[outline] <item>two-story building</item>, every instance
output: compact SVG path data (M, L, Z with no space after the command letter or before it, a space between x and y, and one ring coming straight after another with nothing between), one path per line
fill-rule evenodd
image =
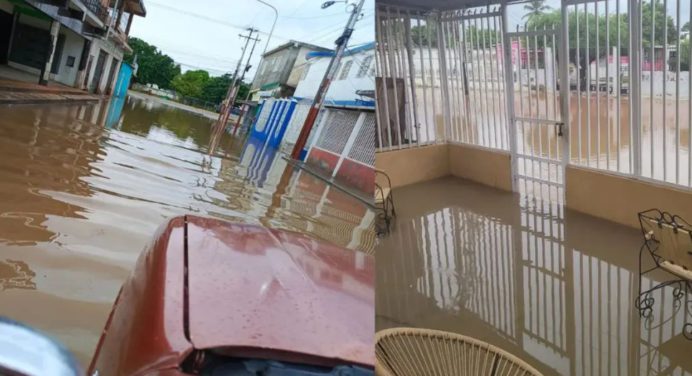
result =
M375 104L374 96L375 80L375 63L374 59L375 51L375 42L369 42L346 50L325 97L324 105L334 107L354 107L374 108ZM316 51L308 53L305 57L306 63L303 67L301 77L293 95L297 100L312 100L315 96L334 54L334 51Z
M264 54L254 78L251 89L251 97L253 101L257 101L261 98L271 97L278 98L291 97L303 75L303 72L307 65L307 55L311 52L329 52L329 49L307 43L295 41L290 41L269 51Z
M18 80L46 84L50 81L100 94L110 94L117 78L117 74L125 53L131 52L127 39L134 17L147 15L142 0L0 0L0 78Z

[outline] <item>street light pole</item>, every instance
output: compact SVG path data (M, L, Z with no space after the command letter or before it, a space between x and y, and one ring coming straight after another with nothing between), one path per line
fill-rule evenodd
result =
M274 21L267 39L263 53L263 54L266 53L269 44L273 34L276 23L278 19L278 10L272 5L263 0L255 0L269 7L274 11L275 15Z
M302 128L291 155L293 159L298 160L313 127L316 119L321 109L326 95L331 83L337 72L336 71L343 56L349 40L353 32L356 23L361 13L365 0L360 0L352 12L345 28L342 34L335 42L337 46L333 57L323 78ZM321 8L326 8L338 1L326 1Z

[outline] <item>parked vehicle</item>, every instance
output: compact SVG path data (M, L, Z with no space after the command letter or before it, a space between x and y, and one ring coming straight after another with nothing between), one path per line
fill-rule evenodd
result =
M282 375L374 375L374 261L371 256L348 250L299 234L193 216L174 218L160 230L154 241L142 254L131 277L124 284L117 298L89 368L88 375L186 375L191 374L236 375L273 374Z
M203 375L374 376L374 260L372 256L338 247L300 234L194 216L173 218L159 229L153 240L140 256L132 274L122 286L108 318L87 373L91 376L124 375ZM0 320L0 374L27 376L76 376L81 374L73 358L58 344L30 328L8 320Z

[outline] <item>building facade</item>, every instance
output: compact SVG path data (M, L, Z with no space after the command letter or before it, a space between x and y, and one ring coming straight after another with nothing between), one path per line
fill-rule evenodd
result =
M304 69L307 65L307 55L311 52L329 52L329 49L297 41L290 41L269 51L264 54L261 61L251 87L251 97L253 101L268 97L283 98L292 96L303 74Z
M46 84L50 81L100 94L111 94L125 54L131 52L127 39L134 17L147 15L143 0L0 0L0 77L7 79L15 79Z
M371 42L346 50L336 74L332 81L325 97L325 105L336 107L362 107L375 108L374 91L375 63L374 59L375 51L375 43ZM306 54L306 63L303 68L301 77L294 93L295 98L301 100L312 100L316 94L333 56L333 52L314 51Z

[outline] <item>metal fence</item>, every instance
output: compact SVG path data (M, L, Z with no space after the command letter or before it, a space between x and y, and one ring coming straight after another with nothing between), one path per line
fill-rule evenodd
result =
M568 40L571 52L570 63L573 73L570 77L570 95L572 130L570 163L688 187L692 186L692 152L690 154L692 114L690 67L692 51L689 47L690 35L682 32L682 26L692 18L692 14L684 14L680 0L635 1L615 0L586 1L571 1L565 7L573 31Z
M526 25L508 30L507 8L490 6L452 11L424 11L381 5L377 7L377 151L385 151L438 143L459 143L512 152L514 181L525 179L542 187L555 188L558 196L564 196L564 167L569 164L600 170L679 187L692 187L692 81L689 76L692 59L691 35L683 26L692 19L692 10L681 0L563 0L556 17L529 19Z
M379 150L397 149L443 142L458 142L505 150L509 149L503 58L502 23L498 9L488 8L436 13L432 12L422 13L416 11L380 5L377 10L377 88L378 124L377 145Z

